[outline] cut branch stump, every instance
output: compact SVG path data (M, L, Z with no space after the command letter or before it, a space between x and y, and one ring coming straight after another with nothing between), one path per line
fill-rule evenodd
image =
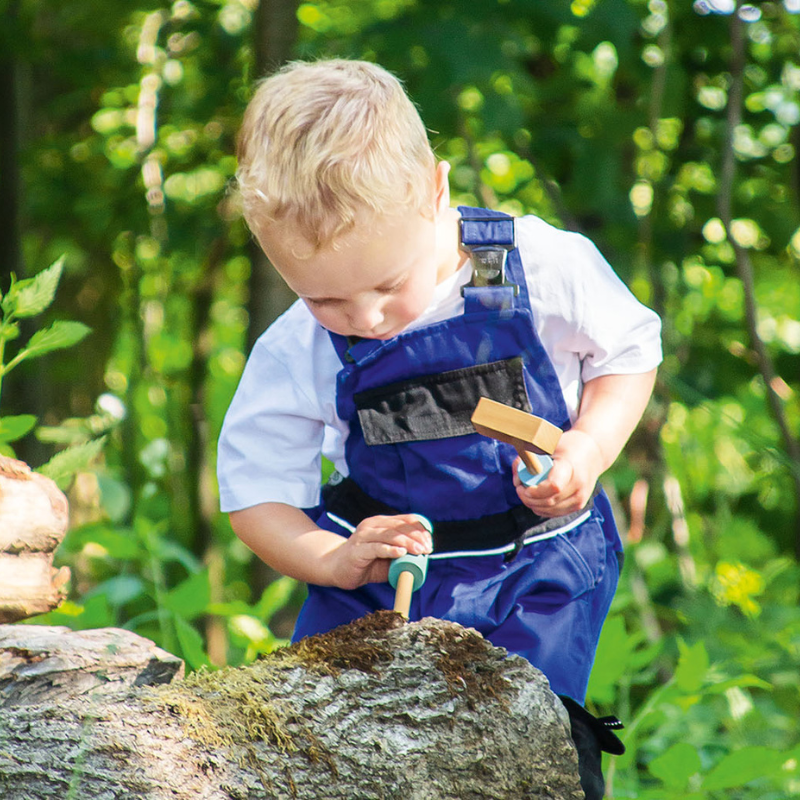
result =
M68 500L51 479L32 471L25 463L0 455L0 623L8 623L47 612L57 607L64 599L70 574L67 567L53 568L53 556L68 528Z

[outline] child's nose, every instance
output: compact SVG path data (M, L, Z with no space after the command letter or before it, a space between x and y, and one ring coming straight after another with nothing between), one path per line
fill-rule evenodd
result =
M350 312L350 323L356 330L367 333L373 330L383 322L384 316L382 304L373 300L354 305Z

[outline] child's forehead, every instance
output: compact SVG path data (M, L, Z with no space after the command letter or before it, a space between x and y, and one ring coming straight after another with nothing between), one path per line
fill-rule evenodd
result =
M417 237L429 226L431 221L421 211L411 208L399 207L397 211L389 213L376 213L370 210L356 211L351 225L332 239L320 245L315 244L313 235L304 231L294 219L284 219L264 227L259 234L259 240L266 251L277 251L286 256L290 256L292 261L305 261L310 262L347 253L351 254L368 250L379 250L388 244L400 245Z
M297 294L304 297L338 297L358 288L376 287L393 278L419 257L420 252L430 247L432 223L419 212L408 212L394 215L366 216L344 234L322 248L316 249L309 240L290 226L274 226L261 240L262 246L273 265Z

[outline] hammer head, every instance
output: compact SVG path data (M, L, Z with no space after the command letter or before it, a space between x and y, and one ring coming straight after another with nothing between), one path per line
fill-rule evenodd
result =
M530 470L532 464L534 472L541 472L536 467L537 461L529 455L533 453L553 454L563 430L544 419L484 397L479 402L472 415L471 420L477 432L485 436L513 445Z

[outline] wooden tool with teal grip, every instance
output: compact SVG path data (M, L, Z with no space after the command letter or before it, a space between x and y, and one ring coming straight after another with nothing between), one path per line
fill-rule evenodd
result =
M522 462L518 469L518 475L525 486L535 486L546 478L553 464L552 455L562 434L562 430L546 420L518 409L499 403L483 396L474 410L471 420L477 432L485 436L510 444L516 448Z
M427 574L428 554L417 555L407 554L393 560L390 566L389 575L389 581L392 587L396 590L394 607L394 611L401 614L405 619L409 618L411 599L413 592L418 590L424 584ZM414 514L428 532L432 534L432 526L429 520L422 515Z

